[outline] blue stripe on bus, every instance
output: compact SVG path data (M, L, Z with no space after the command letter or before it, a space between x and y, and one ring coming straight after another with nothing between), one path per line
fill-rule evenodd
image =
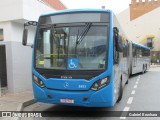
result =
M99 12L103 13L104 12L108 12L112 13L112 11L111 10L101 9L70 9L66 10L62 10L57 12L54 12L46 14L43 14L39 17L43 16L54 15L67 13L71 13L84 12L84 13L87 12Z
M150 48L141 44L139 44L135 42L131 42L131 43L140 47L145 48L149 50L150 50Z

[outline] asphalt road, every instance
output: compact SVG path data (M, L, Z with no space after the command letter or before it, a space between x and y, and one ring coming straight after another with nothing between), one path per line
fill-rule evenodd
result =
M155 68L150 68L147 73L143 74L138 74L130 77L129 82L124 88L123 92L123 96L122 100L113 107L111 108L94 108L74 107L64 106L47 104L41 103L36 103L32 105L25 108L24 107L24 111L53 111L46 115L51 116L54 114L54 111L61 111L65 112L70 111L77 111L77 113L82 114L87 113L87 111L94 111L93 114L89 114L89 116L85 117L64 117L60 115L57 117L52 117L34 118L30 118L30 120L65 120L76 120L74 119L81 120L119 120L123 119L128 120L160 120L160 117L150 117L155 115L158 113L160 116L160 67L153 67ZM120 111L122 115L121 116L113 117L106 117L105 114L109 111ZM144 114L150 116L148 117L142 117ZM21 118L21 120L28 120L28 118ZM125 117L127 113L128 113L129 117ZM95 113L97 116L99 117L95 117ZM104 115L100 114L104 113ZM128 111L127 112L123 112L126 111ZM141 117L138 116L140 115Z

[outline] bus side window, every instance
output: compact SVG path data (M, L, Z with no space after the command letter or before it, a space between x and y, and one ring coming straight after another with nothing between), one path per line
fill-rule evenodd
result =
M135 45L131 46L134 48L131 49L133 49L132 53L134 58L135 56L136 58L136 46Z

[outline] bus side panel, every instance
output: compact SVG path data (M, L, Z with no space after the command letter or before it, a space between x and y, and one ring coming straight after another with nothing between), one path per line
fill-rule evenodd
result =
M146 71L149 69L150 63L150 56L149 52L150 54L150 49L147 47L137 43L131 42L130 43L130 70L132 75L138 73L143 72L143 70Z
M122 81L123 88L128 79L129 73L129 56L127 52L126 54L128 55L124 55L121 51L121 54L119 51L119 60L118 64L114 64L114 73L115 89L115 95L117 100L119 96L119 89L120 91L119 87L121 83L121 79ZM119 30L119 35L122 40L124 46L127 45L128 45L127 39L123 30L116 17L115 15L114 18L114 27L117 27Z

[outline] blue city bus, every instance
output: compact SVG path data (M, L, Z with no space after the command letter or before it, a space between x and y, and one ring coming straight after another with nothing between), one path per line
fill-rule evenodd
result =
M38 102L42 102L46 103L67 105L74 106L97 107L107 107L114 106L114 104L122 99L123 87L128 83L129 71L129 43L116 17L111 10L97 9L81 9L77 10L66 10L40 16L38 22L30 21L24 24L23 41L23 45L27 45L27 31L26 27L32 25L37 27L33 49L33 64L32 66L33 82L32 82L35 100Z

